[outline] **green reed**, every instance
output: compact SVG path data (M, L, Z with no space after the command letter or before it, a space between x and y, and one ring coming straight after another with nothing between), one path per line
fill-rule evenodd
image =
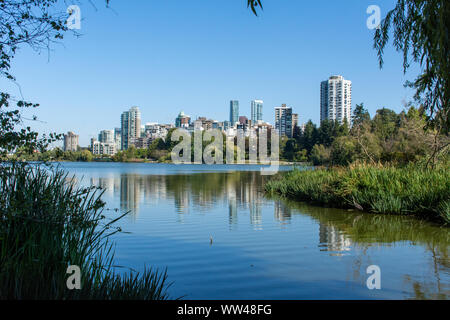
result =
M166 272L160 272L150 269L143 272L116 273L113 263L114 258L113 243L109 240L113 234L122 231L114 225L126 214L119 215L114 219L107 219L103 214L105 204L101 199L103 191L94 187L87 188L77 187L74 180L61 170L14 163L0 167L0 299L168 299L167 289L169 286ZM78 265L81 270L81 290L68 290L66 283L69 276L66 272L69 265Z
M359 164L345 168L339 168L319 169L302 171L296 170L282 175L269 181L265 186L266 193L278 194L295 200L311 202L317 204L331 207L352 208L374 213L410 215L417 215L450 223L450 171L447 165L433 169L425 169L412 166L398 168L391 166L372 166Z

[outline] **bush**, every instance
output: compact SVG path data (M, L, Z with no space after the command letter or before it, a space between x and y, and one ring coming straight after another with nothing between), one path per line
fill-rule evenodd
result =
M319 145L314 145L314 146L311 152L311 161L312 161L314 165L325 165L330 163L331 157L331 152L330 148L325 147L324 145L318 144Z

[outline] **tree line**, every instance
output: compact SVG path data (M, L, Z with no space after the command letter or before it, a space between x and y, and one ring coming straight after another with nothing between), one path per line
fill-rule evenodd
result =
M336 121L323 120L318 128L312 121L308 121L302 132L298 127L294 128L293 138L282 141L282 158L291 161L308 161L316 165L347 165L357 161L369 163L393 163L399 165L403 165L409 162L422 162L428 165L433 165L448 155L448 146L450 138L435 128L426 126L427 118L423 107L417 108L409 104L406 109L399 113L387 108L380 108L372 118L362 102L356 105L352 119L352 127L345 121L341 124Z

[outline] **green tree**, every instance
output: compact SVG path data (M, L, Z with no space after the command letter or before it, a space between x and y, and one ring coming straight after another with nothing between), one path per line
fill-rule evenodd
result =
M370 115L367 109L364 108L364 104L362 103L360 104L356 104L353 114L352 120L353 124L353 127L357 127L363 123L371 120Z
M374 131L382 141L387 141L395 135L400 123L400 119L396 112L392 110L385 108L377 110L376 114L372 122L373 129Z
M389 41L391 27L393 31L393 43L396 50L403 53L403 65L405 74L409 67L411 60L420 65L422 71L413 82L406 83L416 90L415 99L423 105L427 115L428 123L436 127L442 132L448 134L450 125L449 116L450 76L450 61L449 57L450 47L450 1L446 0L398 0L395 8L388 12L379 29L375 32L374 41L374 47L377 51L379 59L380 69L383 65L383 57L385 48Z
M345 166L351 163L355 160L356 152L356 144L354 139L348 136L342 136L337 138L336 138L332 145L330 157L333 165L341 165Z
M308 153L309 154L312 150L314 146L318 141L318 137L319 135L318 130L315 124L310 120L305 124L305 129L301 136L300 137L299 145L300 149L306 149Z
M295 154L297 150L297 141L294 139L287 139L284 144L283 152L283 156L286 160L291 161L293 161L295 157Z
M298 141L299 141L300 138L302 133L300 127L296 124L295 123L293 130L293 138Z
M82 152L81 150L79 157L78 156L78 161L89 162L91 162L93 160L93 156L91 152L88 150L83 150Z
M321 121L320 126L318 129L318 139L317 143L322 144L327 147L330 147L333 141L333 134L334 122L326 119Z
M324 146L325 145L319 144L315 144L311 152L311 161L312 161L314 165L326 165L330 163L331 159L331 149Z

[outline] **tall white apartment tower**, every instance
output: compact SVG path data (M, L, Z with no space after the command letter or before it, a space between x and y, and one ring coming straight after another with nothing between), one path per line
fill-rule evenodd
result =
M320 120L337 120L342 124L345 118L350 125L351 122L352 88L352 82L343 78L345 77L338 75L333 75L328 80L321 82L321 93L320 116Z
M141 137L141 115L140 111L138 107L133 107L128 111L123 112L121 116L121 132L122 136L121 143L121 150L128 150L129 146L134 145L136 140Z

